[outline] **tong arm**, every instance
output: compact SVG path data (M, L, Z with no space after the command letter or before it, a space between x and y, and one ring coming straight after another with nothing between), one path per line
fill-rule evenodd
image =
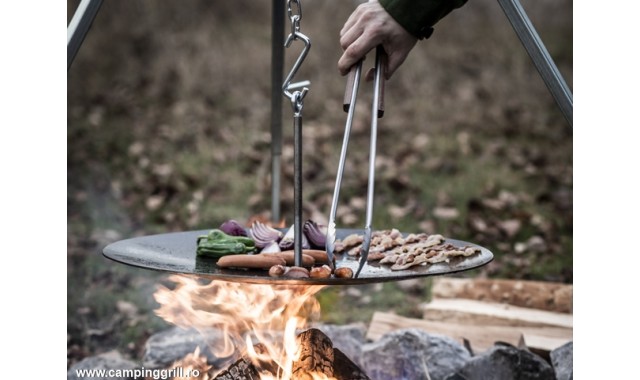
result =
M369 170L366 213L365 234L361 250L361 256L359 266L355 276L357 278L366 262L371 241L372 230L371 225L373 210L373 202L377 130L377 119L384 115L384 73L386 69L386 55L382 46L378 46L376 50L374 84L371 120L371 134L369 164ZM334 190L327 232L326 249L330 265L335 267L335 259L333 253L335 248L336 232L335 218L346 157L348 143L352 127L363 62L361 59L349 72L343 102L343 110L348 113L345 125L345 130Z

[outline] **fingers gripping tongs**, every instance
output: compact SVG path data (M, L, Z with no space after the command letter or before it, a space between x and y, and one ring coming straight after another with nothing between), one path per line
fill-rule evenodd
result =
M376 150L377 130L377 119L382 117L384 112L384 74L386 63L386 55L381 45L376 48L375 66L374 87L371 116L371 131L368 182L365 225L363 242L361 246L359 267L355 275L356 279L367 261L371 241L372 231L371 223L372 223ZM345 131L340 156L327 232L326 247L329 262L333 266L335 262L334 255L336 232L335 220L340 189L349 138L354 116L362 67L362 59L351 70L348 76L344 102L344 111L348 113L345 127Z

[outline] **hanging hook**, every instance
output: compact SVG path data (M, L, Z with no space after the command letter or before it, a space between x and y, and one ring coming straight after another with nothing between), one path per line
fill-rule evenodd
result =
M284 95L293 100L293 94L290 90L292 89L291 83L293 78L301 66L307 55L310 49L311 45L310 39L306 36L299 32L295 32L294 34L290 34L285 45L288 47L292 41L296 40L300 40L304 43L304 47L294 64L291 70L287 76L284 81L283 87L283 91ZM305 86L301 92L307 93L305 92L309 90Z
M300 31L300 21L302 17L302 7L299 0L289 0L287 10L291 23L291 32L285 41L285 47L289 48L293 41L300 40L303 42L304 46L300 54L296 60L291 70L285 79L282 87L284 95L290 99L293 107L294 113L299 113L302 109L302 100L308 91L308 87L303 87L302 91L290 91L301 86L306 86L311 84L307 81L291 83L294 77L304 61L310 49L311 45L310 39Z

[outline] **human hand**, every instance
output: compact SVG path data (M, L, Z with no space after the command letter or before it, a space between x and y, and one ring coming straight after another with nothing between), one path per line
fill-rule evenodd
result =
M342 75L346 75L355 64L371 50L381 43L388 56L387 67L384 78L389 79L406 58L417 42L417 38L412 35L393 19L376 0L359 5L346 22L340 32L340 43L344 51L338 62L338 69ZM372 77L372 70L366 75L369 81Z

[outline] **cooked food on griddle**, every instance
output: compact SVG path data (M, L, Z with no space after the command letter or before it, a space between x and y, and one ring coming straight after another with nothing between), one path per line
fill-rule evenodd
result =
M442 235L421 233L404 236L397 229L374 231L367 261L379 261L380 264L391 265L391 270L404 270L417 265L428 264L433 264L441 262L448 262L452 257L461 256L465 257L480 253L480 248L471 246L456 246L451 243L447 243ZM350 256L359 256L364 235L352 234L341 240L336 240L335 253L345 253Z
M254 222L246 235L242 236L239 223L232 221L224 222L220 229L214 229L209 234L198 237L198 254L218 258L217 266L225 268L252 269L270 270L269 275L273 277L326 278L333 276L340 278L353 278L353 271L348 267L337 268L333 272L329 266L323 265L328 263L326 251L318 249L309 249L311 245L324 249L324 233L314 221L307 220L304 225L303 247L300 268L293 266L295 261L294 251L288 248L293 242L293 227L285 233L259 222ZM479 247L468 245L458 246L448 241L440 234L413 233L404 235L397 229L373 231L367 261L387 266L394 271L404 270L420 265L429 265L448 261L454 257L467 257L481 252ZM335 253L350 257L354 260L359 259L364 238L362 234L355 233L335 241ZM220 230L224 228L229 234Z

